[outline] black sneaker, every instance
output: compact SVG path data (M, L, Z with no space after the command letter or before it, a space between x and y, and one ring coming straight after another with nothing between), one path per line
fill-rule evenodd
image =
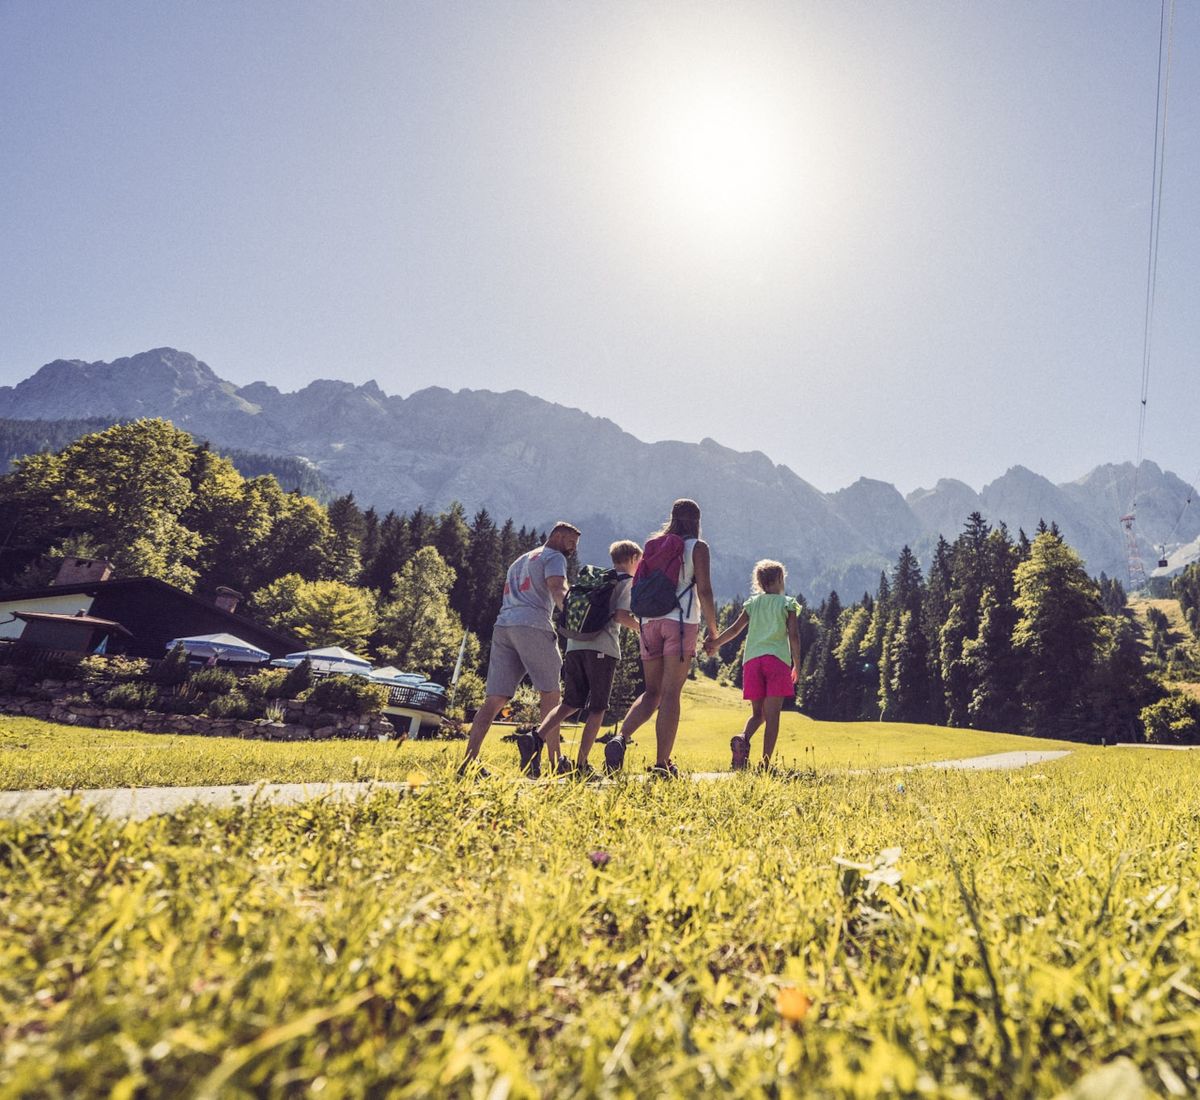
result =
M516 742L520 758L520 770L530 778L539 778L541 773L541 764L540 759L543 743L536 731L525 731L516 734Z
M620 736L612 739L605 744L604 753L606 770L611 773L620 772L623 766L626 748L624 740Z
M457 777L462 778L487 779L491 778L491 773L483 766L473 761L464 761L456 771Z
M649 770L651 776L655 778L671 779L675 779L679 778L679 771L674 762L669 760L666 765L655 764Z
M572 777L581 781L588 781L598 778L598 773L594 767L589 763L586 762L582 764L576 764L571 773Z
M555 775L562 777L573 775L575 769L574 763L565 757L560 757L555 768Z
M738 771L746 769L748 762L750 750L750 743L748 738L742 733L731 738L730 745L732 757L731 770Z

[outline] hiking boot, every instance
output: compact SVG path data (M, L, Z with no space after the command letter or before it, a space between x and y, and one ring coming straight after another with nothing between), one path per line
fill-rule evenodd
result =
M582 764L576 764L571 774L573 778L582 781L588 781L598 778L598 771L589 763L585 762Z
M571 761L564 757L560 757L555 768L555 774L560 777L571 776L575 770L575 766Z
M746 769L748 762L750 750L750 743L748 738L742 733L731 738L730 745L732 757L731 770L736 772Z
M520 771L532 779L539 778L541 773L541 763L540 758L543 742L534 730L517 733L515 738L520 758Z
M673 761L669 760L666 765L655 764L649 770L651 776L655 778L672 779L678 779L680 774L677 767Z
M624 761L626 746L622 738L616 737L606 743L604 753L607 772L614 773L621 771Z

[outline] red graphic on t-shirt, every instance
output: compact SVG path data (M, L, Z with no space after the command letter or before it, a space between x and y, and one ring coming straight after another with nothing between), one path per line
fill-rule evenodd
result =
M527 576L520 584L520 591L524 592L529 590L532 586L532 582L531 578Z
M511 593L511 589L509 583L506 581L503 588L503 594L506 596Z

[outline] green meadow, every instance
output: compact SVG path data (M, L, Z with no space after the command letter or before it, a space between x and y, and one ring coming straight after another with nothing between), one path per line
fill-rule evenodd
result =
M0 717L0 790L280 782L363 780L403 781L414 769L430 776L447 777L462 757L462 742L379 742L375 741L273 742L83 729L30 719ZM795 712L784 713L775 763L791 769L839 770L896 766L1009 751L1079 746L1012 735L923 725L814 722ZM675 757L686 771L727 770L730 761L729 738L742 730L747 709L738 691L699 679L686 687ZM485 746L483 760L499 775L517 778L517 752L503 737L514 729L498 724ZM626 760L630 772L645 771L654 758L654 731L651 724L640 730ZM563 728L568 751L573 753L580 726ZM591 754L595 767L603 765L602 745ZM754 761L761 752L761 732L754 742Z
M1080 1096L1100 1072L1169 1096L1200 1089L1200 762L1194 754L1080 747L1058 761L1008 772L879 771L893 765L1054 743L925 727L829 726L786 715L780 751L797 765L780 776L739 775L724 782L533 783L517 779L512 746L491 743L492 780L453 782L461 744L263 744L78 730L14 720L0 722L3 786L353 778L410 779L409 790L382 790L360 802L188 810L139 822L104 819L68 799L52 813L0 825L0 1096L691 1097L710 1089L736 1096ZM723 768L743 708L718 688L689 694L677 757L689 769Z

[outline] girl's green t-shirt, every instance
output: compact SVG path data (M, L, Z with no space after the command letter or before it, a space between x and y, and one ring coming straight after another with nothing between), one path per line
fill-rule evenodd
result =
M749 619L748 634L744 649L743 663L767 654L774 655L790 666L792 661L787 629L787 617L789 612L799 613L801 607L794 598L782 594L760 593L751 597L744 606Z

